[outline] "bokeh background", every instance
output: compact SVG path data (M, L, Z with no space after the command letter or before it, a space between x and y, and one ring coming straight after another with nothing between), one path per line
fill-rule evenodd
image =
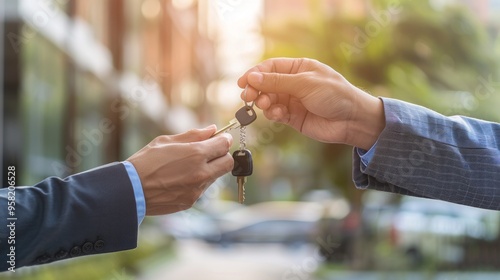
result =
M494 0L322 0L16 0L5 0L0 3L0 91L2 136L0 142L2 181L5 187L7 166L16 165L18 185L31 185L49 176L65 176L111 162L124 160L159 134L173 134L210 124L225 125L242 104L236 80L243 72L265 58L281 56L315 58L335 68L354 84L375 95L397 98L428 107L446 115L460 114L500 122L500 0ZM315 142L280 124L269 122L258 111L258 120L247 129L247 145L254 155L254 174L248 179L245 206L236 203L236 180L228 174L214 183L192 209L171 215L146 218L140 227L139 247L131 251L80 258L0 274L0 279L425 279L497 279L500 268L500 213L436 201L355 189L351 179L351 147ZM235 150L238 145L238 131L233 131Z

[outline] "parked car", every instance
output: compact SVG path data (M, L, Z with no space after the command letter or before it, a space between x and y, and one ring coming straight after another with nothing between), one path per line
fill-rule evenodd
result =
M186 239L193 238L202 239L208 236L215 236L220 234L220 230L215 219L211 216L194 208L190 208L190 209L159 217L157 219L161 229L166 233L177 239Z
M280 243L292 246L311 242L316 234L316 223L311 221L305 221L289 219L278 220L266 219L267 220L255 221L251 224L244 225L240 227L221 232L220 235L214 235L204 239L207 241L219 243L225 245L232 243Z
M208 236L212 237L220 235L221 229L220 231L218 219L222 216L245 206L233 201L215 200L205 201L192 208L156 218L156 220L159 224L161 229L167 234L179 239L186 239L190 238L203 239Z
M263 202L239 209L226 214L219 219L220 233L213 236L205 236L203 239L210 243L219 244L226 246L235 243L278 243L290 246L297 246L303 244L312 244L318 246L321 254L329 261L337 261L349 259L353 256L352 251L353 233L360 224L359 216L352 212L348 201L339 195L331 196L328 191L321 190L312 192L302 198L309 200L300 202L285 201Z
M461 265L465 259L465 245L475 240L495 240L499 237L500 223L500 216L498 212L494 211L470 207L438 200L428 199L409 196L403 196L398 204L385 203L381 204L366 204L363 213L363 221L365 228L365 234L369 238L376 237L377 242L385 237L389 238L390 242L397 251L405 255L411 265L418 266L426 262L432 262L438 265Z
M426 258L433 258L437 263L452 264L460 264L464 259L464 245L467 240L492 240L498 236L498 213L493 211L470 207L438 200L427 199L412 197L403 197L398 212L394 215L391 231L392 240L397 247L403 249L415 264L419 264ZM495 228L491 223L497 223Z
M319 223L318 233L314 241L318 245L319 251L325 259L327 261L336 263L346 261L354 260L354 244L356 241L356 232L360 229L361 223L361 218L359 212L355 211L351 208L350 203L338 192L324 189L308 191L302 198L303 200L317 203L323 206L323 214Z
M319 246L320 251L326 259L332 261L346 258L351 256L351 249L353 232L359 224L359 217L351 212L351 207L347 200L339 195L331 196L330 192L321 190L308 193L302 198L309 201L277 201L257 203L253 205L245 206L228 202L214 202L206 205L202 210L194 208L165 216L158 219L164 232L177 238L194 238L203 240L209 243L226 246L237 243L276 243L288 246L299 246L303 244L310 244Z
M203 239L211 243L219 243L225 245L232 243L273 243L294 244L307 243L312 241L317 232L318 221L321 219L323 209L320 204L309 202L298 202L279 201L259 203L239 209L226 214L219 219L220 234L216 234L211 236L205 236Z

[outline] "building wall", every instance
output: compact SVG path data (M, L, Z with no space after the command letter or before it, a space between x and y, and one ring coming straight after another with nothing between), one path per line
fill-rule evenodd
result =
M196 4L181 9L173 6L171 0L74 0L64 1L52 0L52 2L36 2L36 5L52 4L50 9L58 6L70 20L62 30L66 30L63 43L53 41L45 30L56 20L50 15L48 23L37 25L27 21L22 25L32 36L21 45L20 57L23 61L20 73L21 88L17 94L20 98L19 115L17 121L23 120L21 137L17 141L22 147L16 155L24 165L22 178L19 183L30 184L52 175L63 176L109 162L125 159L156 136L174 131L165 118L176 119L169 108L180 107L190 114L195 122L210 118L209 109L204 101L206 87L217 75L217 70L206 65L215 66L214 43L198 31L198 17L200 13ZM105 119L110 119L114 126L113 131L104 133L95 144L88 137ZM83 57L78 51L87 51L94 64L77 61ZM139 101L129 95L144 93L144 98ZM102 66L100 72L86 67L96 64ZM109 58L110 69L105 66Z

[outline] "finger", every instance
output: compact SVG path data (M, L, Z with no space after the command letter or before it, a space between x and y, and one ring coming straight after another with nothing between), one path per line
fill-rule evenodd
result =
M300 89L303 85L303 79L301 79L304 73L293 74L267 73L253 72L248 75L248 82L250 86L259 91L264 92L271 92L281 94L289 94L300 98L305 95Z
M268 110L263 111L264 116L270 120L286 124L288 124L290 119L290 115L287 107L282 104L275 104L271 106L267 109Z
M247 86L241 93L240 97L243 101L247 102L251 102L255 100L259 97L259 91L258 91L250 86Z
M261 94L257 100L256 101L257 107L263 109L263 110L267 109L274 104L281 104L285 106L289 106L290 96L286 94L266 93L265 94Z
M193 129L183 133L171 136L172 141L175 142L186 143L193 142L197 142L205 140L209 138L215 133L217 128L216 125L213 124L205 128L199 129Z
M204 145L203 150L206 156L208 162L220 157L225 156L229 151L233 141L232 135L228 133L222 133L220 136L214 137L204 141L201 143Z
M255 105L259 108L263 110L267 110L272 104L272 102L271 97L267 94L261 94L255 101Z
M249 83L247 79L249 74L255 72L278 73L289 74L293 74L298 72L301 66L310 59L298 58L300 59L294 58L272 58L264 61L248 70L247 72L238 79L238 87L244 88Z
M217 158L209 162L208 165L212 174L213 178L217 178L233 170L234 165L234 161L232 156L228 153L226 153L226 155Z
M245 94L243 91L241 94L241 99L247 102L250 102L255 101L255 105L259 108L263 110L265 110L274 102L275 102L276 98L273 98L274 94L268 94L264 93L258 94L257 92L247 93L247 97L245 100Z

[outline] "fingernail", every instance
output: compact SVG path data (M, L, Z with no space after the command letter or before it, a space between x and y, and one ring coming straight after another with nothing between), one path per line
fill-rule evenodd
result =
M232 146L233 140L232 135L227 133L224 134L224 135L226 138L228 142L228 147L230 148Z
M253 80L255 83L260 84L263 82L263 74L261 73L255 72L253 72L249 74L248 79L249 80Z

